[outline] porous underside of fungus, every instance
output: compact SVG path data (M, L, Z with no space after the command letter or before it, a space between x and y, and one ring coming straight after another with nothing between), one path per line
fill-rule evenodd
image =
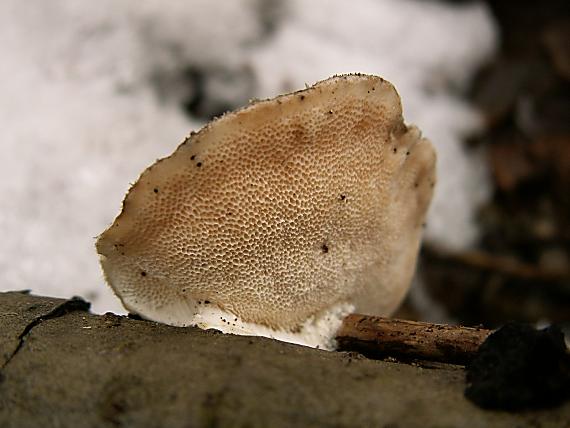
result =
M106 279L127 309L149 319L179 326L195 325L241 334L257 334L328 349L344 315L351 311L388 316L403 299L413 275L423 224L435 182L435 152L429 141L422 138L416 127L404 125L400 99L394 87L382 78L368 75L343 75L324 80L305 90L263 101L257 101L240 110L222 116L187 138L172 155L147 168L127 194L122 211L111 226L98 238L97 247Z

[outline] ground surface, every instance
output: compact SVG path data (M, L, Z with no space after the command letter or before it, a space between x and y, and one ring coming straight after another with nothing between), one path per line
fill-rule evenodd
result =
M190 328L178 328L111 315L97 316L81 310L81 304L70 305L63 300L32 296L20 293L1 293L0 299L0 427L46 426L149 427L266 427L311 426L352 427L356 426L399 427L563 427L570 418L570 403L555 409L514 414L481 410L463 398L464 370L456 366L425 367L366 359L355 354L327 352L287 344L267 339L232 336Z

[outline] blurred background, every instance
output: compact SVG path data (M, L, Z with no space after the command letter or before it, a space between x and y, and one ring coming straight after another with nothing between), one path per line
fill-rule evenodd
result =
M223 112L246 104L252 98L263 98L298 89L335 74L357 72L377 74L394 83L402 97L406 121L417 124L438 149L438 184L428 220L419 271L409 297L396 316L422 320L495 326L512 319L539 323L570 322L570 7L567 1L489 1L339 0L137 0L82 2L71 0L1 0L0 5L0 40L3 56L0 65L0 112L2 161L0 179L0 290L31 289L33 293L65 297L80 295L91 301L95 312L125 312L103 280L94 248L95 237L111 223L131 182L152 162L171 153L190 131Z

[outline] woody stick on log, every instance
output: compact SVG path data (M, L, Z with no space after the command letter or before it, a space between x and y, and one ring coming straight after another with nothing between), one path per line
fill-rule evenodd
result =
M479 347L490 334L492 330L465 327L394 319L356 314L351 314L346 317L336 336L339 350L350 351L357 351L369 356L378 357L394 357L404 359L422 359L448 363L465 364L473 357Z

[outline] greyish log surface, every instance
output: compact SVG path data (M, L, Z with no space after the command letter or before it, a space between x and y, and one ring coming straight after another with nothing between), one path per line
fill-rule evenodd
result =
M7 427L293 427L351 427L364 426L387 427L563 427L570 419L570 403L555 409L514 414L481 410L463 398L464 372L461 367L445 365L427 367L366 359L355 354L315 350L262 338L239 337L191 328L178 328L111 315L93 315L83 310L80 304L69 304L64 300L11 293L0 293L0 427Z

